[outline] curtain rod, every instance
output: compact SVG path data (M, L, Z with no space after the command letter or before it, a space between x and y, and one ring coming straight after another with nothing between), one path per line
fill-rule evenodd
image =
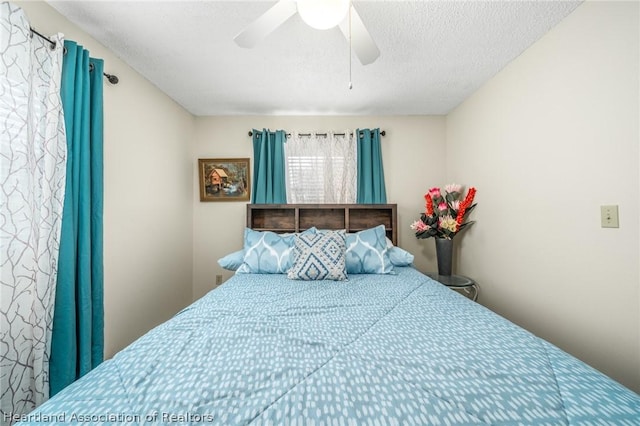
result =
M34 28L30 27L30 31L51 44L51 49L55 48L57 43L46 36L40 33L36 30ZM119 79L116 75L110 74L103 72L103 74L108 80L111 84L118 84L119 80ZM91 71L93 68L92 63L91 66ZM66 52L66 47L65 49L65 54Z
M309 133L300 133L297 135L302 136L310 136L313 134ZM326 137L328 133L315 133L315 135L319 136L323 136ZM334 135L339 136L345 136L345 133L334 133ZM387 131L383 130L380 133L381 136L385 136ZM248 135L249 137L253 136L253 132L249 130ZM286 134L287 137L291 136L291 132ZM353 133L348 134L353 136Z

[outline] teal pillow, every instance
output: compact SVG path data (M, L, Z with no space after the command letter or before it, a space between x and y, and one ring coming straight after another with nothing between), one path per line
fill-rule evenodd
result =
M346 245L346 266L348 274L394 274L393 267L388 254L387 239L384 224L379 226L355 233L347 234Z
M247 273L266 274L282 274L287 272L293 263L291 256L296 234L279 234L269 231L255 231L249 228L245 228L244 241L244 253L242 265L237 269L236 273L241 274ZM303 232L303 234L315 234L315 228L311 228Z
M232 271L236 271L242 264L244 260L244 249L234 252L229 254L219 259L218 260L218 264L224 269Z
M341 281L347 279L345 250L346 252L346 239L345 230L339 231L331 231L320 233L304 233L296 236L294 246L294 256L295 260L292 267L288 272L288 278L298 280L332 280Z
M393 266L412 266L414 259L414 255L408 252L397 246L392 246L394 247L389 248L388 252L389 258Z
M392 241L387 238L387 245L389 258L393 266L412 266L414 259L414 255L407 251L399 247L393 245Z

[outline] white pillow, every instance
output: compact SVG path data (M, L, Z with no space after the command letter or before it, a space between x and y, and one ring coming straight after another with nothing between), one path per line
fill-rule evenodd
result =
M311 233L297 235L295 241L295 260L293 266L288 270L288 279L303 280L307 281L316 280L329 280L342 281L347 279L346 262L346 238L344 230L311 234Z

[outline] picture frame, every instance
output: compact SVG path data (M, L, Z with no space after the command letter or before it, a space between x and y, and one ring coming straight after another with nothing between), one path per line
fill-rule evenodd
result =
M198 159L200 195L200 201L205 202L228 201L250 201L250 158L224 158L210 159Z

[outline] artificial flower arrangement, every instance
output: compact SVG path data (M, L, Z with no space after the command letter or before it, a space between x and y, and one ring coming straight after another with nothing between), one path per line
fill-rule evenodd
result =
M473 204L476 191L475 187L470 187L465 197L462 197L462 186L458 184L449 184L444 187L444 192L437 187L431 188L425 195L426 207L425 212L421 214L420 220L415 221L411 224L411 228L415 231L416 238L422 239L431 237L447 239L452 239L460 231L475 222L467 220L469 214L477 204Z

